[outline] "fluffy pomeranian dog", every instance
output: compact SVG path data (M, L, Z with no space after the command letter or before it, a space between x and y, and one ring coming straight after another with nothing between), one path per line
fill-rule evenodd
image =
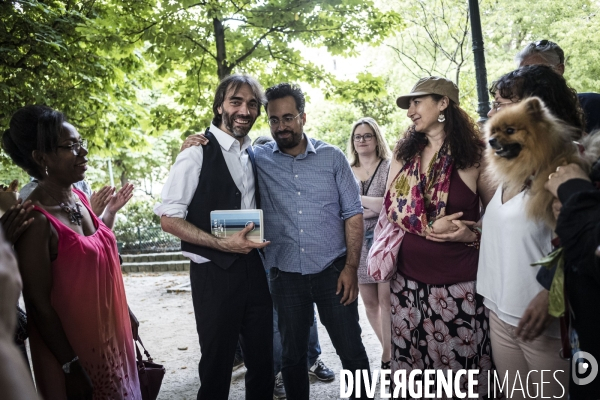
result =
M513 106L505 108L492 117L485 126L486 141L490 144L486 151L488 166L487 176L503 186L505 190L516 192L523 190L529 190L526 206L526 213L532 219L542 221L554 230L556 223L552 210L553 195L543 187L549 176L561 165L572 163L577 164L589 173L593 155L582 156L576 143L572 141L573 133L577 130L553 116L540 99L536 97L530 97Z

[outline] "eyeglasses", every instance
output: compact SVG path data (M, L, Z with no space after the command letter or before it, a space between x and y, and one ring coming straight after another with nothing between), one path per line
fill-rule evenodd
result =
M363 139L365 142L369 142L373 139L374 135L369 133L362 135L357 134L353 135L353 140L356 142L361 142Z
M273 117L268 119L268 123L271 128L277 128L281 123L285 126L290 126L294 120L304 113L300 112L298 115L291 117L293 116L283 116L281 120L277 118Z
M545 40L542 40L534 42L534 45L537 47L543 47L551 43L550 41L543 39Z
M80 152L82 148L83 148L87 150L88 146L88 142L85 138L81 140L73 143L69 145L59 146L56 147L61 148L62 148L70 150L77 156Z
M490 102L490 108L495 110L497 112L500 110L503 105L510 105L518 103L521 100L514 102L511 101L507 102L500 102L494 101Z

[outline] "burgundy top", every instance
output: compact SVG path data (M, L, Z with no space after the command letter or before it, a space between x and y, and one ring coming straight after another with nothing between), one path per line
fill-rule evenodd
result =
M455 242L445 242L441 243L428 240L424 237L406 232L399 252L398 263L398 271L408 278L428 284L452 284L460 282L472 281L476 279L479 251L473 247L467 246L463 243ZM463 211L462 220L478 221L480 217L479 195L473 192L461 179L458 170L454 168L450 178L450 186L446 208L446 215Z

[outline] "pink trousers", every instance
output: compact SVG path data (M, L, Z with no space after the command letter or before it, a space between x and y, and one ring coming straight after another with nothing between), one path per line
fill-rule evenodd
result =
M569 379L569 361L559 358L559 352L561 345L560 339L550 337L542 335L530 342L524 342L515 335L516 327L502 321L494 312L490 312L490 332L493 359L496 367L496 377L507 399L535 399L548 398L567 399ZM490 382L490 387L494 387L494 375Z

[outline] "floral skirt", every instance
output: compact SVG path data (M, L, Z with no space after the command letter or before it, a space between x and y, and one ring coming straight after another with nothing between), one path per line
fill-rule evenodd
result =
M493 369L490 339L489 322L489 311L483 304L483 297L475 292L475 281L457 283L450 285L430 285L406 278L398 271L390 282L391 290L392 342L392 374L398 370L406 370L407 377L412 369L429 370L451 370L455 373L461 369L479 369L477 389L481 399L487 398L488 386L488 371ZM464 374L460 385L466 393L467 382Z

